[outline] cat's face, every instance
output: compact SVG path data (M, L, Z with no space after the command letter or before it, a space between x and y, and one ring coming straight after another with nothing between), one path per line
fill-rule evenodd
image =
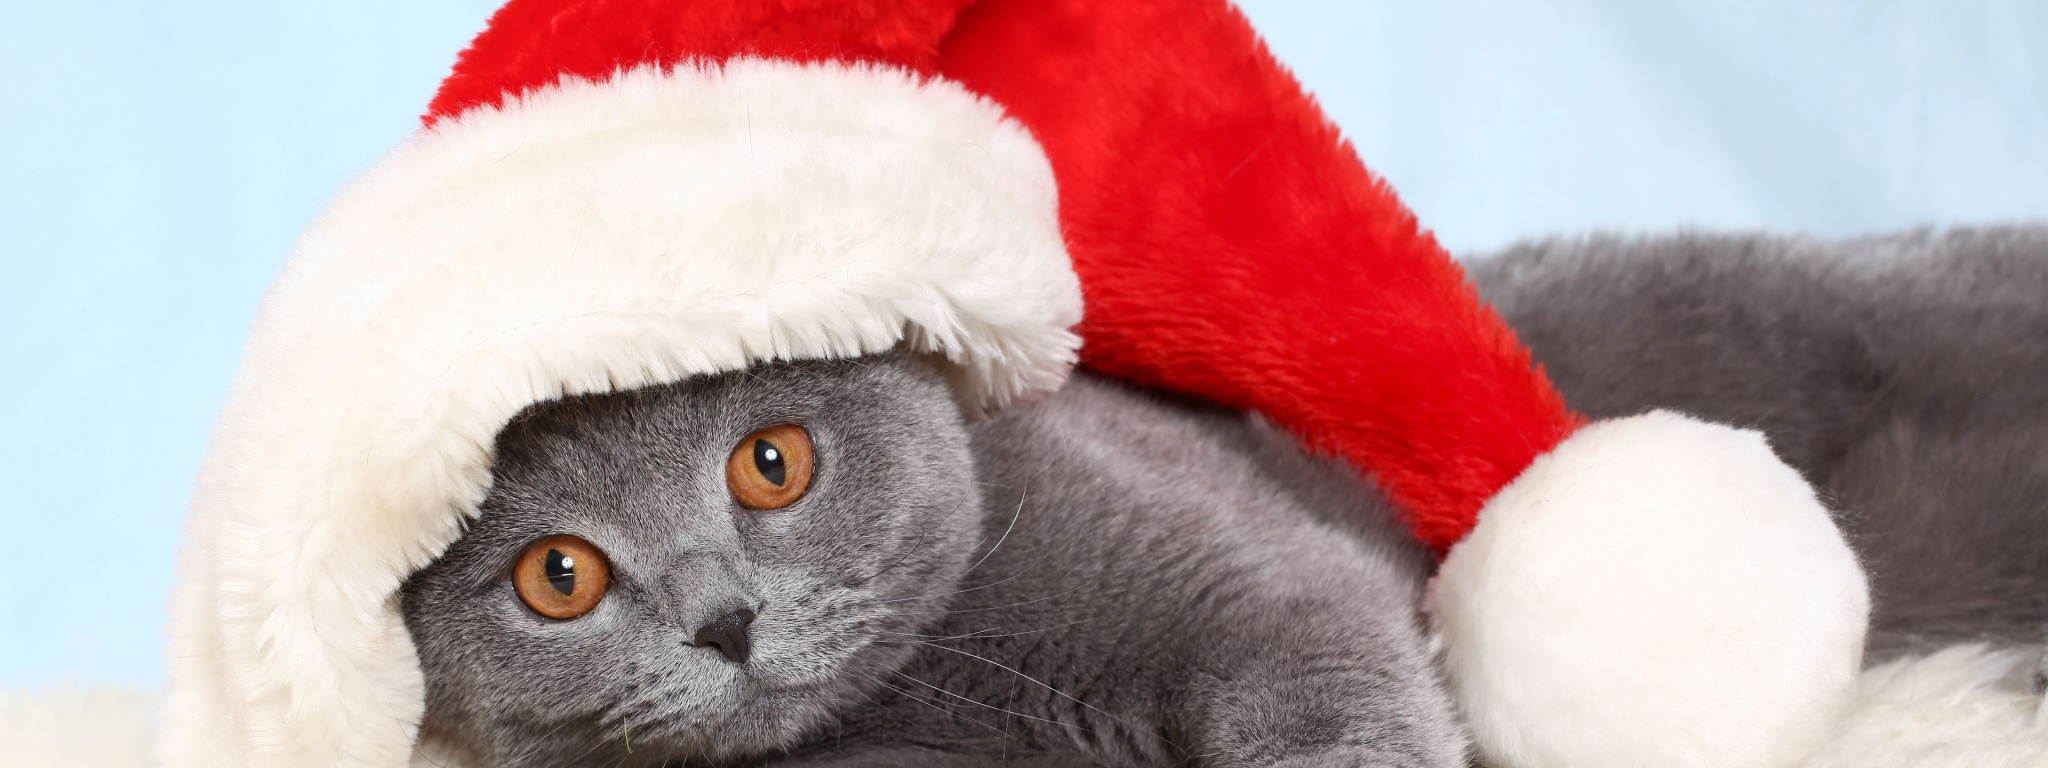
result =
M427 680L429 725L494 764L548 765L587 761L630 764L738 756L780 748L877 686L868 679L900 665L912 646L901 642L936 619L954 585L977 546L981 512L963 419L935 365L912 356L890 355L852 361L768 365L664 388L537 405L499 435L491 492L466 534L404 587L403 611ZM800 487L801 444L808 440L812 465L807 487Z

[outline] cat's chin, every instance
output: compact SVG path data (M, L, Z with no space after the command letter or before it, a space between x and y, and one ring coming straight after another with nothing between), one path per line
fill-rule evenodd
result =
M821 681L790 685L757 676L737 680L719 699L728 703L715 714L689 723L648 724L645 731L636 723L635 732L644 733L649 746L682 759L721 761L761 756L791 748L832 721L843 708L859 700L859 691L842 681Z
M460 768L487 768L500 765L519 765L552 759L629 768L662 765L684 765L747 760L787 751L827 724L845 698L858 698L851 691L841 694L819 686L799 689L769 688L741 694L737 690L716 697L722 704L697 706L663 716L636 717L605 725L600 732L577 736L555 730L551 744L539 745L528 742L482 746L429 723L424 726L412 764Z

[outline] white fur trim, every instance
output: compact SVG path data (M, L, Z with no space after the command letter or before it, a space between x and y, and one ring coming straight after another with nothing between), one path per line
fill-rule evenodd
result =
M198 482L172 608L168 655L171 683L159 751L166 765L405 766L423 711L421 674L396 606L399 581L444 550L485 491L493 436L522 407L562 395L639 387L781 358L845 357L886 350L903 341L947 356L973 399L993 404L1057 387L1074 359L1081 298L1061 241L1052 173L1038 145L996 107L955 85L884 68L739 60L718 69L632 70L600 83L571 79L498 110L481 110L422 132L349 186L307 232L263 306Z
M121 687L82 688L68 684L35 691L0 691L0 763L13 768L142 768L146 763L151 725L162 697L156 690Z
M1804 481L1772 453L1761 435L1658 412L1590 425L1538 460L1487 504L1474 531L1451 551L1433 587L1431 609L1453 691L1470 724L1484 761L1502 768L1780 768L1796 765L1824 743L1854 688L1870 605L1864 574L1827 512Z
M2037 681L2042 659L2040 648L1996 650L1979 645L1950 647L1928 656L1895 661L1867 670L1837 736L1807 764L1808 768L2010 768L2048 766L2048 710Z
M1968 644L1888 663L1865 671L1838 733L1805 768L2010 768L2048 765L2048 706L2034 681L2041 649L1996 649ZM144 750L158 693L147 689L59 687L37 692L0 692L0 756L10 768L143 768L147 763ZM413 755L412 768L480 768L472 757L430 739Z

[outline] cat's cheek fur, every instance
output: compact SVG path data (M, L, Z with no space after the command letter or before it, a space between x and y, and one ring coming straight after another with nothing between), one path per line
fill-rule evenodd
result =
M1822 744L1855 683L1870 606L1865 576L1827 512L1797 473L1778 460L1759 433L1716 426L1665 411L1589 425L1533 465L1488 504L1472 534L1450 552L1431 591L1432 621L1446 643L1446 675L1489 764L1591 768L1794 765Z

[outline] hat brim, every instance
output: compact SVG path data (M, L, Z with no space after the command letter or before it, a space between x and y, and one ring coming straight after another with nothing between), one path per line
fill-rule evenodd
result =
M423 681L395 599L401 581L452 542L488 487L491 444L500 428L525 406L567 394L633 389L780 359L853 357L906 344L950 359L967 400L991 406L1058 387L1075 360L1081 295L1061 240L1053 175L1038 144L994 105L954 84L884 67L739 59L716 66L633 69L600 81L574 79L427 128L350 185L307 232L264 303L199 480L169 626L172 689L160 752L169 764L390 765L404 763L419 731Z

